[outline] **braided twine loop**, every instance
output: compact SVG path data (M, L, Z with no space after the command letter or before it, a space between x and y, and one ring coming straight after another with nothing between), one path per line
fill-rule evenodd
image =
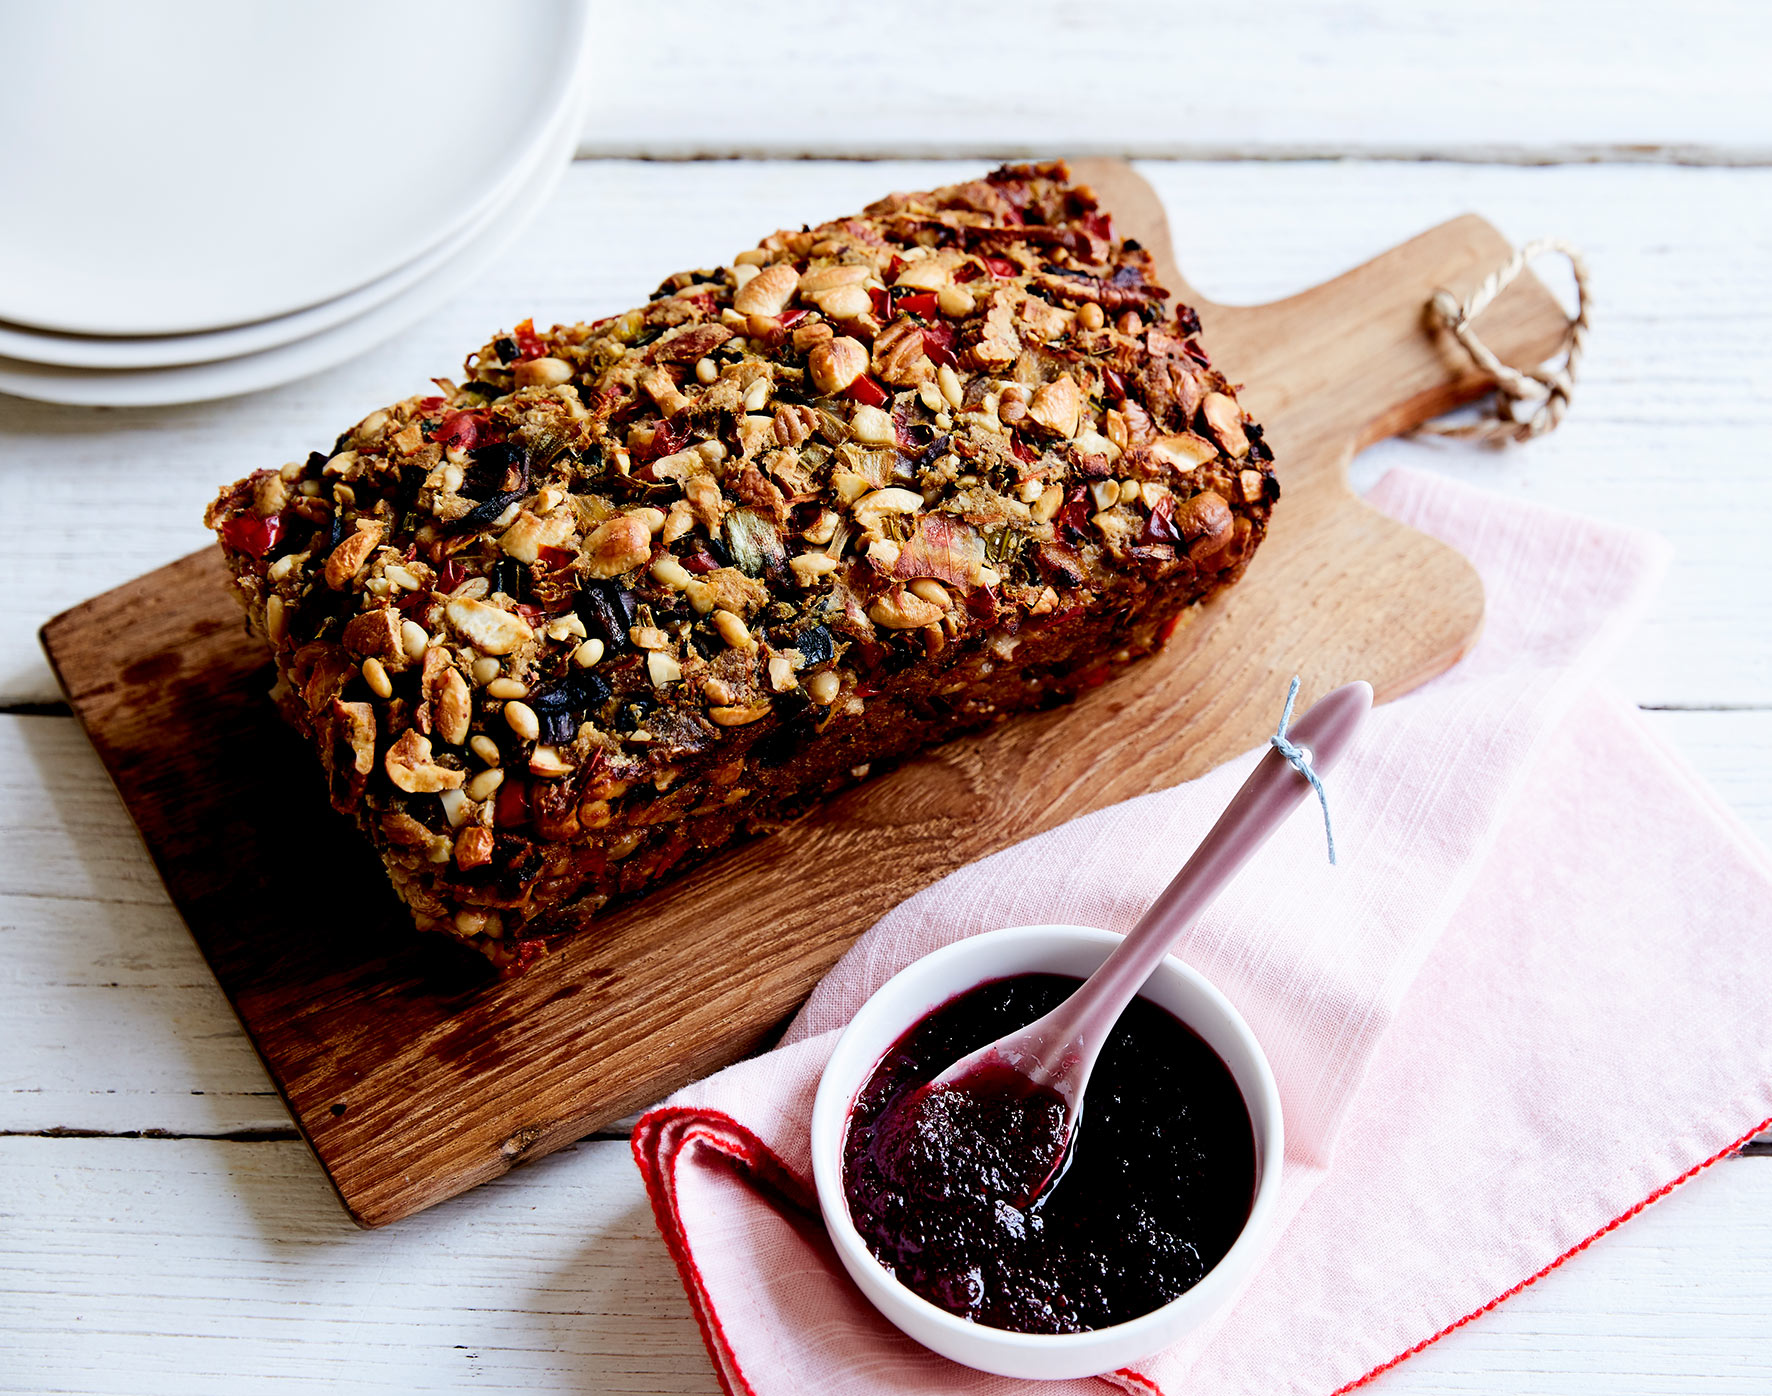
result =
M1454 334L1478 368L1495 382L1496 406L1476 422L1442 425L1430 422L1417 429L1424 434L1467 439L1494 446L1528 441L1554 429L1567 413L1588 335L1590 299L1587 263L1578 248L1560 238L1537 239L1520 248L1508 262L1489 275L1462 304L1448 289L1437 290L1427 305L1431 314ZM1480 339L1470 323L1538 256L1555 252L1567 258L1575 275L1576 311L1569 324L1565 355L1561 366L1520 371L1502 362Z

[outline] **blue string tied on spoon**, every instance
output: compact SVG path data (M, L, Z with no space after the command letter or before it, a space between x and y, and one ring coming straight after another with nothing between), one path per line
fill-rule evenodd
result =
M1335 866L1336 856L1332 825L1325 791L1322 781L1310 763L1309 752L1288 739L1287 733L1300 687L1300 677L1293 676L1276 733L1270 739L1270 743L1291 766L1308 781L1318 797L1323 813L1329 863Z

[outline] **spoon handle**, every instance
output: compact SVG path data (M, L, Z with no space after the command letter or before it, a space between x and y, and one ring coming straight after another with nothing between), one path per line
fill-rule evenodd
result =
M1312 789L1308 781L1275 749L1268 750L1187 862L1100 968L1054 1014L1044 1037L1047 1042L1073 1041L1083 1046L1085 1060L1091 1061L1122 1012L1180 937ZM1311 752L1311 765L1321 776L1343 755L1370 708L1373 690L1364 682L1354 682L1326 694L1289 730L1289 740Z

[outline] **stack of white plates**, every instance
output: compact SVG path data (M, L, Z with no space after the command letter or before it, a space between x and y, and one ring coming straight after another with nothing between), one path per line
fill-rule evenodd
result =
M583 105L589 28L585 0L525 0L516 6L449 0L94 0L67 5L0 0L8 73L0 100L0 391L56 403L152 406L249 392L317 372L380 344L442 303L479 271L545 201L571 158Z

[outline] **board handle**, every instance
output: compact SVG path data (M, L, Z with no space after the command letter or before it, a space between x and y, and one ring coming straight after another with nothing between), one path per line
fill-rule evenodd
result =
M1468 214L1431 229L1339 277L1284 300L1251 307L1200 305L1205 344L1226 372L1247 385L1242 397L1258 421L1285 416L1290 425L1357 448L1415 427L1488 391L1494 383L1473 364L1463 347L1428 311L1428 301L1442 287L1462 299L1514 252L1503 234L1478 215ZM1523 366L1543 363L1565 346L1569 316L1540 280L1525 271L1474 322L1479 334L1504 362Z

